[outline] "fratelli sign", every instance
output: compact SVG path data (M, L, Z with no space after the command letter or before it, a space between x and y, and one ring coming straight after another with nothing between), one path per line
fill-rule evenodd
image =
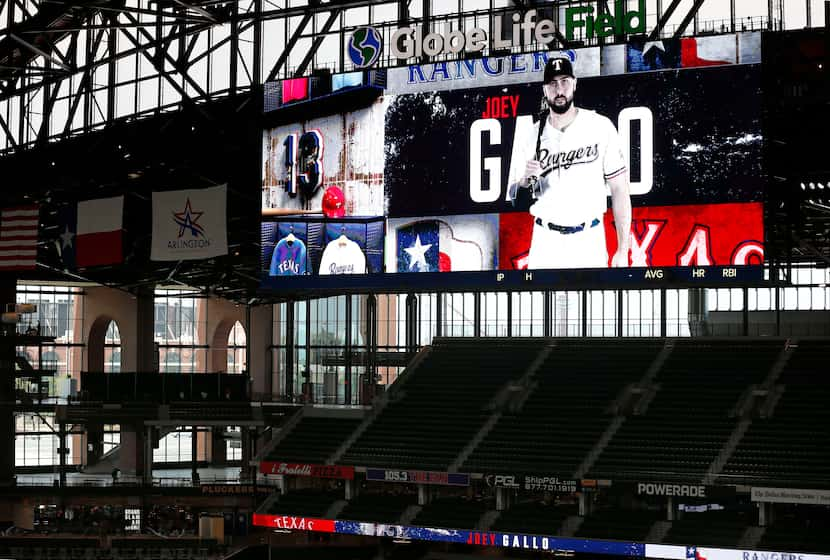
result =
M413 57L482 52L486 48L493 50L507 50L534 42L543 45L548 45L556 40L558 27L554 21L544 18L537 19L537 10L531 9L521 15L515 12L506 26L502 17L494 17L492 21L492 34L486 29L479 27L462 30L452 30L445 32L426 32L422 26L401 27L392 34L390 48L392 57L402 59ZM621 0L616 0L614 13L595 14L593 6L572 6L564 9L564 38L570 42L581 29L586 39L602 38L617 35L646 33L646 19L645 0L639 0L637 9L625 11L625 3ZM361 40L368 35L364 28L360 28Z

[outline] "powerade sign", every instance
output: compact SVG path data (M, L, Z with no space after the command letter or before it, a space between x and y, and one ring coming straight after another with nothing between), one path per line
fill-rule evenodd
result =
M507 50L534 42L541 45L548 45L556 40L557 26L551 19L537 19L537 10L531 9L521 15L515 12L505 26L502 16L492 19L492 36L487 29L479 27L462 30L451 30L445 33L437 32L425 33L421 26L403 27L394 32L391 38L390 50L393 57L403 59L414 57L467 53L481 53L486 47L490 50ZM564 36L568 41L573 40L578 30L582 30L586 39L602 38L616 35L645 33L646 13L644 0L639 0L637 9L625 10L624 0L616 0L614 13L595 14L593 6L575 6L565 8Z
M374 481L437 485L469 486L470 479L468 474L464 473L454 473L430 471L406 470L378 469L367 469L366 474L366 479Z

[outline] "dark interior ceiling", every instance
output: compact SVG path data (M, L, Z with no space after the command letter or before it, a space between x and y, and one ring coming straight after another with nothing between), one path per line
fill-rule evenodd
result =
M247 95L130 123L119 124L75 138L29 150L0 159L0 176L7 178L6 184L19 187L3 191L4 205L33 201L41 204L41 223L38 257L39 269L25 278L87 280L132 291L150 289L156 285L185 285L239 302L246 302L254 295L258 283L260 182L259 171L262 133L261 106L254 97ZM228 184L228 255L202 261L154 262L149 260L152 222L151 193L157 191L205 187ZM120 195L125 195L124 228L124 264L116 266L99 267L78 271L66 271L55 244L59 229L59 210L64 205L87 199Z

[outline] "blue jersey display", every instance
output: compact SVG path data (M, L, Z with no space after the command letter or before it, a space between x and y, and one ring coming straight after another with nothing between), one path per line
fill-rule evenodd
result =
M292 236L281 239L275 246L271 261L269 272L270 276L295 275L302 275L306 274L307 251L304 243L299 239Z

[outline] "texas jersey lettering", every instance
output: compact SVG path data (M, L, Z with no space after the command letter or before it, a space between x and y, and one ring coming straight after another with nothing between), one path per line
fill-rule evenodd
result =
M305 244L299 239L295 238L291 240L284 238L276 244L272 257L269 272L269 276L281 276L302 275L306 274L307 250Z

